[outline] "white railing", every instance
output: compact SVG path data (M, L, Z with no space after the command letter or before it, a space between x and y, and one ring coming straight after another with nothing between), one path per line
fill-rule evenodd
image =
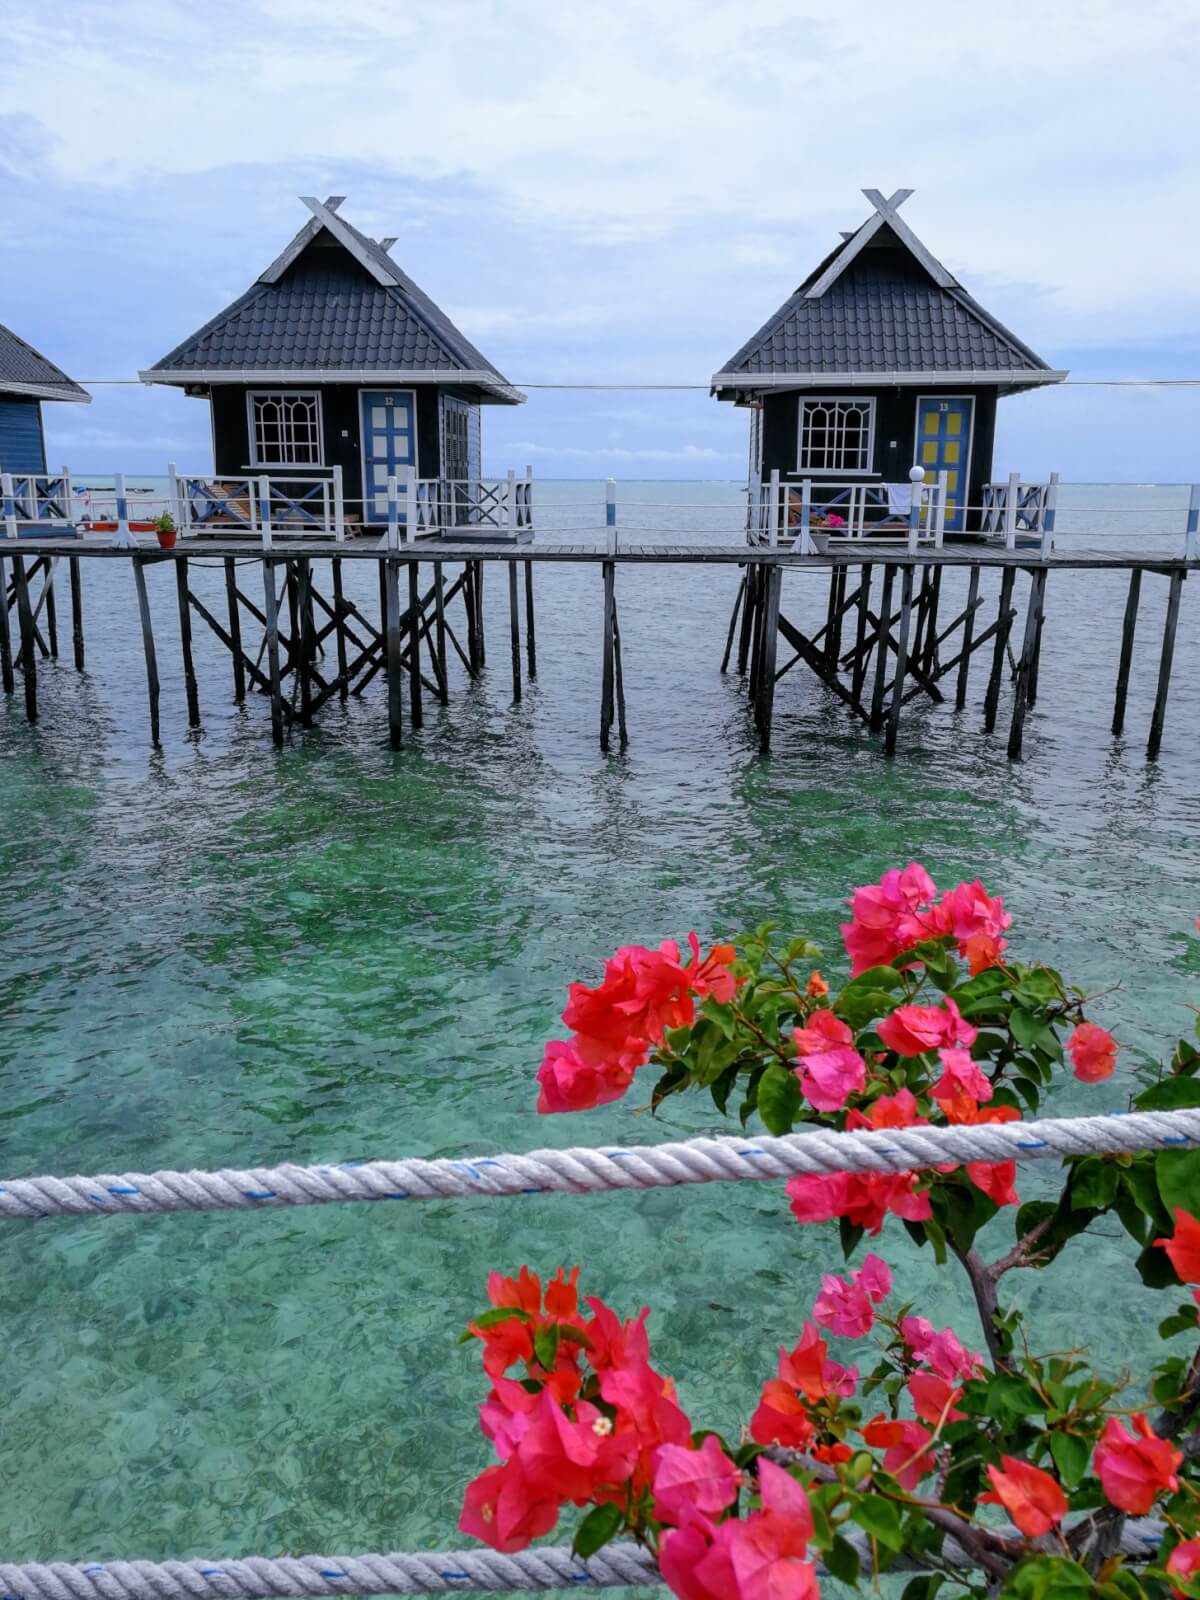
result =
M1036 536L1046 545L1053 536L1059 474L1055 472L1044 482L1023 482L1015 471L1004 481L983 485L980 531L986 537L1002 536L1007 548L1015 548L1020 535Z
M453 536L486 536L497 533L511 537L533 529L533 476L531 467L527 467L524 477L520 478L511 469L504 479L442 479L440 492L442 529Z
M932 483L908 481L895 485L878 482L835 483L806 479L800 483L784 482L775 470L768 481L749 485L747 532L749 543L787 546L799 543L802 553L815 553L814 534L829 542L868 540L940 548L944 539L947 494L945 473Z
M73 528L76 520L72 503L72 485L69 471L65 467L59 474L12 474L12 495L16 516L19 521L42 524L58 529Z
M239 532L260 533L266 528L277 534L308 536L331 534L340 541L345 535L345 512L341 468L334 468L331 477L265 474L257 475L180 475L172 464L169 468L169 496L176 505L175 520L182 534Z

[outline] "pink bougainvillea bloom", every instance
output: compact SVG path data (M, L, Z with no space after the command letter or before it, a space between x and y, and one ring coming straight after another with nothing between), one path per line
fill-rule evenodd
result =
M928 936L921 920L930 910L937 889L927 872L915 862L902 871L893 869L886 873L877 885L860 886L854 890L851 900L851 922L841 927L845 948L852 961L851 975L856 976L873 966L887 964Z
M826 1380L826 1371L829 1364L826 1345L814 1323L806 1321L799 1341L791 1352L781 1349L777 1368L779 1379L795 1390L800 1390L808 1401L815 1403L825 1399L829 1392Z
M726 1600L733 1592L733 1575L726 1555L724 1571L720 1567L713 1573L713 1562L709 1562L708 1569L715 1588L699 1576L697 1570L701 1562L713 1552L713 1535L716 1531L693 1524L680 1529L667 1530L659 1549L659 1566L663 1579L672 1593L682 1600Z
M729 969L736 956L736 946L726 943L714 944L708 956L702 960L697 935L693 932L687 936L693 959L685 971L692 991L702 997L710 996L719 1003L726 1004L734 998L739 981Z
M961 1045L970 1048L977 1036L977 1030L964 1019L952 998L947 997L940 1006L907 1005L899 1007L876 1025L876 1031L886 1046L902 1057L914 1057L936 1049Z
M930 1091L932 1097L942 1103L964 1104L968 1098L973 1105L991 1099L994 1091L992 1083L972 1059L967 1050L959 1048L945 1048L938 1053L943 1067L942 1075Z
M1188 1284L1200 1284L1200 1221L1180 1208L1175 1208L1175 1232L1171 1239L1162 1238L1154 1241L1155 1246L1165 1250L1181 1281Z
M955 1408L955 1402L962 1397L962 1388L930 1371L917 1371L909 1378L907 1386L918 1416L922 1420L934 1426L942 1422L952 1422L962 1420L965 1414Z
M650 1308L643 1308L636 1318L623 1321L600 1298L588 1296L586 1302L593 1312L593 1319L582 1326L589 1339L588 1360L597 1373L608 1368L647 1363L649 1359L649 1343L646 1325Z
M508 1464L518 1467L534 1498L583 1503L593 1498L600 1488L625 1484L633 1472L639 1453L639 1441L635 1433L616 1431L610 1418L589 1402L577 1401L573 1421L548 1391L542 1391L532 1422Z
M1177 1470L1183 1459L1182 1453L1167 1440L1158 1437L1144 1415L1136 1414L1132 1418L1132 1433L1115 1417L1109 1417L1093 1456L1093 1466L1108 1500L1119 1509L1135 1515L1145 1515L1160 1492L1178 1490Z
M853 1280L868 1296L873 1303L878 1304L892 1292L892 1276L887 1263L874 1254L868 1254L861 1268L853 1274Z
M976 1375L983 1365L981 1353L967 1351L952 1329L935 1330L927 1319L908 1315L901 1323L901 1333L905 1343L918 1361L925 1363L935 1374L948 1380L968 1379Z
M525 1549L532 1540L549 1532L556 1524L560 1502L554 1498L544 1499L534 1496L515 1461L486 1468L467 1488L458 1526L460 1531L477 1538L504 1554Z
M1167 1560L1166 1569L1169 1574L1186 1582L1190 1582L1200 1575L1200 1538L1192 1538L1176 1546ZM1182 1600L1187 1600L1184 1591L1174 1587L1171 1592Z
M826 1008L820 1008L811 1013L806 1026L793 1030L793 1040L799 1061L796 1073L805 1096L816 1109L826 1111L839 1110L851 1094L861 1092L866 1083L866 1065L862 1058L851 1046L853 1034L849 1027Z
M660 1446L653 1458L654 1516L660 1521L681 1526L693 1521L715 1517L736 1499L743 1475L726 1455L716 1437L709 1434L698 1449L670 1443Z
M1073 1031L1066 1044L1074 1066L1074 1075L1082 1081L1092 1083L1104 1080L1113 1074L1118 1046L1112 1035L1098 1025L1088 1022L1080 1022Z
M980 1502L1003 1505L1018 1529L1029 1538L1042 1537L1061 1521L1068 1507L1067 1499L1056 1479L1045 1471L1011 1456L1002 1455L1000 1468L989 1464L986 1470L993 1489L979 1496Z
M557 1113L592 1109L620 1098L627 1092L634 1079L635 1066L628 1056L620 1060L587 1061L580 1051L578 1041L551 1040L546 1044L542 1066L537 1075L540 1087L537 1109L538 1113Z
M999 963L1007 942L1002 936L1012 923L1011 915L1004 912L1001 898L991 898L978 879L969 884L965 882L944 894L938 908L948 921L948 930L957 941L959 953L967 961L972 976Z
M891 1096L883 1095L872 1102L865 1115L854 1108L848 1115L847 1128L896 1128L927 1124L928 1119L917 1114L917 1102L911 1091L905 1088Z
M813 1010L809 1016L806 1025L793 1030L793 1041L798 1056L803 1057L824 1053L834 1047L852 1045L854 1036L851 1028L830 1009L821 1007Z
M807 1450L814 1438L816 1430L805 1402L798 1397L793 1386L784 1380L776 1378L764 1382L759 1403L751 1419L750 1432L752 1439L763 1445L775 1443L799 1450Z
M874 1324L875 1314L871 1299L858 1285L832 1275L825 1275L822 1280L821 1289L814 1304L813 1315L817 1323L839 1337L859 1338L864 1336Z
M997 1206L1018 1205L1020 1201L1018 1192L1015 1186L1016 1162L987 1163L967 1163L966 1172L972 1183L990 1198Z
M873 1448L884 1448L884 1469L893 1475L905 1490L912 1491L921 1479L936 1469L936 1460L928 1446L933 1436L922 1424L911 1420L894 1420L880 1416L865 1424L861 1430L864 1441Z
M764 1457L758 1464L759 1490L763 1509L743 1519L724 1523L717 1536L727 1547L735 1583L729 1600L817 1600L818 1589L814 1569L807 1559L807 1547L813 1533L812 1513L804 1488L783 1469Z

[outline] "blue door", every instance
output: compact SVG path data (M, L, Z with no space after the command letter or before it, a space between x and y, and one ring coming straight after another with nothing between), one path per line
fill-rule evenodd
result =
M412 391L363 390L360 395L362 427L364 522L387 522L387 488L389 475L403 479L406 466L416 467L415 407ZM400 519L404 518L403 485L399 489Z
M946 531L962 531L965 525L967 504L973 401L970 397L932 397L919 398L917 412L917 463L925 468L925 481L935 483L940 472L945 471L947 488L945 526Z

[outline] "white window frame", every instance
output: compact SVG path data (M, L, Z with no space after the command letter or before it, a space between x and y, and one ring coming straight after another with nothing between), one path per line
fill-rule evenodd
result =
M797 430L797 474L805 478L841 478L878 476L873 468L877 405L877 397L870 395L802 395L800 397ZM868 419L865 455L867 465L859 467L842 466L817 468L804 466L806 408L810 406L838 406L851 405L859 409L865 405L868 409Z
M248 390L246 398L250 460L253 467L276 471L289 468L301 469L324 468L324 437L322 396L319 389L273 389L269 390ZM317 459L312 461L283 460L270 462L262 460L259 450L255 402L259 400L284 400L289 399L311 399L316 401L316 435Z

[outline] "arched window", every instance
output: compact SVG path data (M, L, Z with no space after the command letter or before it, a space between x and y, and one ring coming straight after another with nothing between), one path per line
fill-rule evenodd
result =
M867 472L871 471L875 398L850 398L822 397L801 400L797 470L818 474Z
M249 398L251 426L252 464L256 466L305 466L321 464L320 412L319 395L315 392L274 392L270 393L252 393Z

